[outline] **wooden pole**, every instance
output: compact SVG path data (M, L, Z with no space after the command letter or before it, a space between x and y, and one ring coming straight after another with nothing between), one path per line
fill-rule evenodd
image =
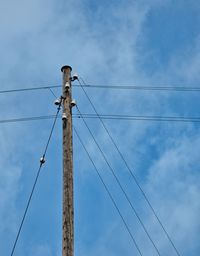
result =
M69 66L64 66L60 69L63 73L63 112L62 116L63 124L63 223L63 227L62 250L62 256L74 256L74 220L73 222L74 217L73 194L73 157L72 134L72 108L71 103L72 99L71 94L72 94L71 85L71 74L72 68Z

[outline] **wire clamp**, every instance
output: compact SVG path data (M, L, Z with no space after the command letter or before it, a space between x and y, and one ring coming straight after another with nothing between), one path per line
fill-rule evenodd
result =
M40 164L43 165L44 164L46 160L45 159L43 155L40 159Z

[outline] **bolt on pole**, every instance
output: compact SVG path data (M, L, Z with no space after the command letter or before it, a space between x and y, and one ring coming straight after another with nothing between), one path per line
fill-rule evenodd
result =
M73 156L72 133L72 108L71 104L72 100L71 75L72 67L68 66L62 66L61 70L63 74L63 111L62 115L63 129L63 216L62 223L63 227L62 250L62 256L74 256L74 216L73 193Z

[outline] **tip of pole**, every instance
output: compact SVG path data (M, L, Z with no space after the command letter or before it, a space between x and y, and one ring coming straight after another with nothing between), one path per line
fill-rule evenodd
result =
M65 69L70 69L72 72L72 70L71 66L67 65L66 65L61 68L61 72L64 72Z

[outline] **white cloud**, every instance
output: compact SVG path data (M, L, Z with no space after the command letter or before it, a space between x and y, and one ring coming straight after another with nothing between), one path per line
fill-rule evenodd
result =
M20 180L22 172L22 169L20 165L16 164L13 156L15 154L12 152L16 151L16 147L13 144L12 136L6 131L2 132L1 128L0 135L0 142L1 140L0 149L1 154L0 159L0 217L1 221L0 228L1 246L0 252L4 255L4 248L6 244L4 239L7 237L7 242L13 243L13 236L16 230L16 221L19 216L16 207L16 202L18 194L21 188L20 185Z
M200 205L198 199L200 195L199 183L200 179L199 172L199 159L198 154L200 142L198 138L195 136L192 138L180 138L175 140L176 146L167 149L150 169L148 179L146 184L148 193L155 208L158 212L160 217L169 233L174 240L181 252L185 253L189 253L191 250L196 251L199 245L198 240L199 229L198 218L200 211ZM163 247L167 246L164 242ZM160 235L160 240L162 244L161 236ZM177 141L179 142L177 146Z
M159 81L166 82L169 76L175 79L181 78L186 82L191 82L199 80L199 54L198 39L195 48L187 50L185 55L174 56L164 72L159 72L150 77L139 69L139 61L146 56L140 50L140 44L144 37L143 24L148 17L149 11L159 5L163 5L163 1L138 1L131 1L117 5L112 5L107 9L98 5L96 12L90 13L93 18L93 24L89 16L88 10L81 1L70 1L59 3L52 1L20 1L16 2L6 1L2 4L0 21L2 34L1 49L1 64L2 68L0 78L5 87L10 86L21 87L50 83L54 84L61 80L59 69L62 64L71 64L75 70L79 72L87 82L120 84L124 83L147 84ZM198 181L198 168L195 171L195 163L198 167L198 157L199 140L194 138L190 141L182 137L182 133L185 129L185 137L199 131L191 126L186 128L168 125L164 128L158 124L153 127L148 123L108 123L108 126L130 165L141 170L147 156L152 155L153 166L148 166L149 170L141 174L136 170L138 176L144 180L148 173L148 178L146 186L154 205L159 211L160 216L165 219L170 232L175 237L178 244L187 239L187 234L194 234L198 237L199 230L197 228L199 209L197 198L199 194ZM107 96L102 92L90 92L99 112L124 113L152 114L156 113L161 114L180 114L176 107L172 106L169 94L159 96L153 93L107 91ZM0 207L4 209L0 215L2 219L8 208L15 210L15 202L20 185L21 169L9 161L11 154L16 161L13 152L18 141L17 135L13 141L9 131L1 135L1 179L3 184L0 189ZM107 148L107 154L116 166L119 161L119 157L111 151L111 145L102 129L94 127L96 134L103 142L104 148ZM51 255L50 245L42 245L35 248L33 255ZM97 240L97 244L92 249L91 255L103 255L107 247L99 248L98 243L103 245L104 241ZM82 112L87 112L88 105L79 91L77 95ZM167 139L158 149L159 153L155 157L152 153L150 145L156 147L163 140L159 138L163 133ZM102 240L109 240L114 236L117 228L111 228ZM18 105L16 110L9 111L10 115L14 113L23 114L28 109ZM96 150L92 144L90 139L86 138L88 149L96 156ZM17 104L17 96L13 96L3 100L6 105L13 101ZM186 249L192 248L192 238L197 244L197 239L190 235L190 243ZM37 106L32 105L32 114L36 109L40 111L39 100ZM99 166L103 165L99 156L95 158ZM122 239L123 247L122 251L128 250L125 245L126 241ZM21 130L18 135L21 139L25 131ZM160 241L160 245L164 248L167 244ZM8 228L4 222L1 230ZM114 255L111 247L109 255ZM31 101L30 95L25 101ZM190 153L196 147L196 153ZM41 106L46 105L41 99ZM28 143L35 143L35 138ZM15 217L8 215L9 220ZM171 1L164 1L165 5ZM83 159L84 165L88 162ZM168 219L171 211L172 217ZM117 223L112 224L118 227ZM13 146L8 148L8 144ZM185 206L190 204L190 208ZM85 173L81 176L85 177Z

